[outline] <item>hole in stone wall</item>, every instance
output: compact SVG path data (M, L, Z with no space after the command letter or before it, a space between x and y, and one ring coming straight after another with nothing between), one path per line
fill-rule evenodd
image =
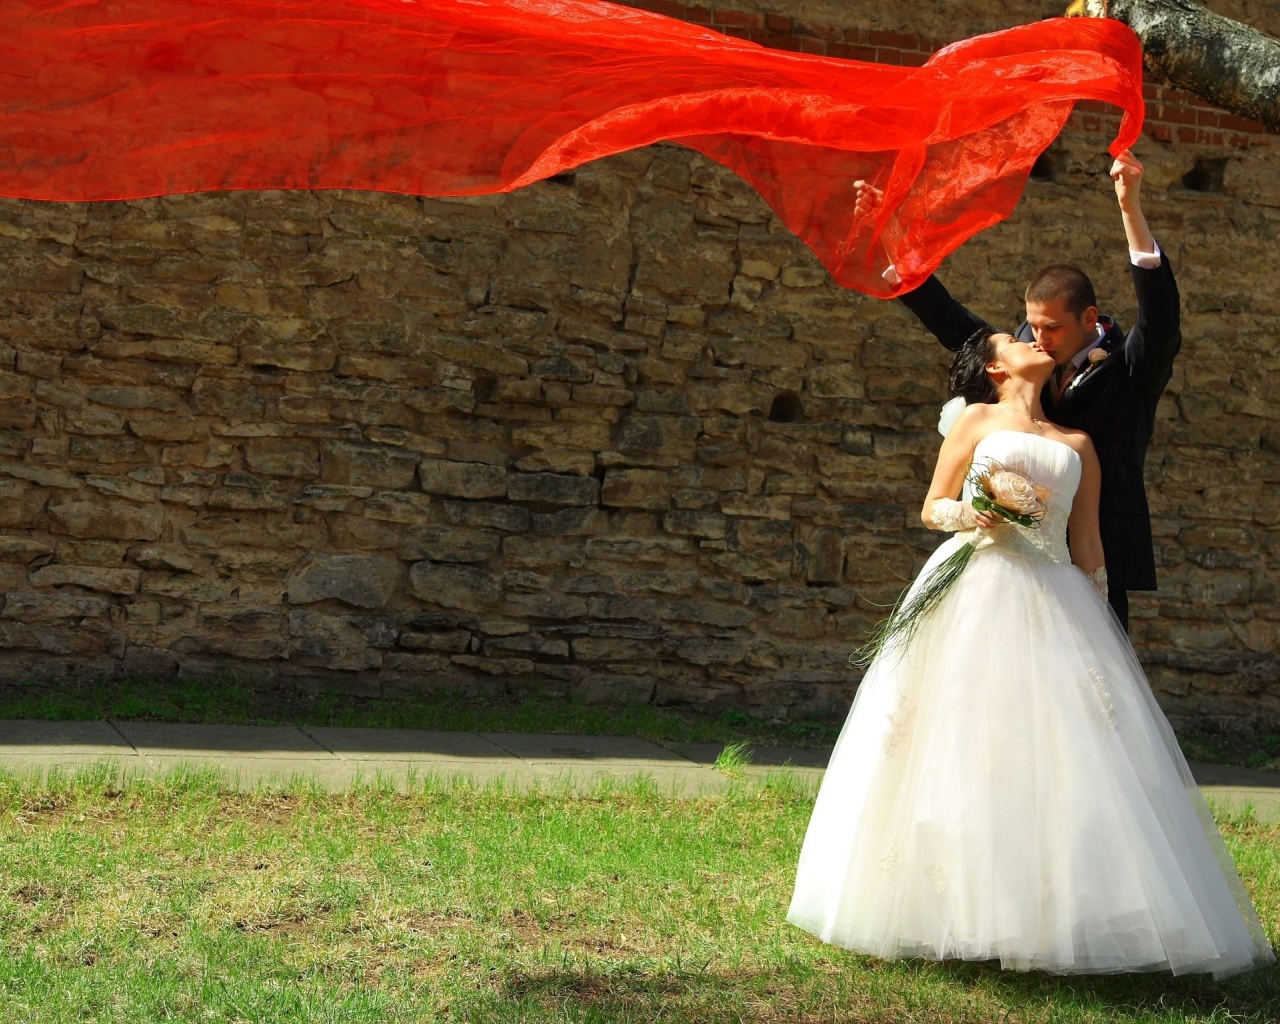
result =
M1030 180L1040 182L1053 182L1059 178L1063 170L1064 159L1062 154L1052 150L1044 151L1036 160L1030 170Z
M1191 191L1210 193L1223 193L1227 158L1212 158L1206 157L1197 159L1192 169L1184 175L1182 181L1185 188Z
M545 179L548 183L571 187L575 185L576 181L576 171L567 171L549 177Z
M783 423L799 422L802 418L802 405L800 397L792 393L783 392L775 396L771 404L768 416L769 421Z
M488 371L477 371L473 381L473 392L478 402L487 403L493 401L497 389L498 383L496 376Z

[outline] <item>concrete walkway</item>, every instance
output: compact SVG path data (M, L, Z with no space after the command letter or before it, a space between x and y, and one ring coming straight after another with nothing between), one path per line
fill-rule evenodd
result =
M0 768L43 773L54 767L70 769L106 761L118 766L122 777L158 775L180 765L212 765L239 789L276 784L298 777L310 779L331 790L341 790L360 780L385 779L402 788L411 777L467 778L481 785L498 779L515 788L569 784L576 791L588 790L602 779L628 780L642 774L654 780L662 792L689 795L724 790L734 780L713 767L724 744L696 743L661 746L640 738L508 733L478 733L391 729L181 724L141 722L59 722L0 720ZM740 771L743 778L760 778L775 770L793 773L797 780L816 788L830 751L763 747L752 753L752 764Z
M720 792L733 783L731 777L713 767L723 743L673 743L665 747L640 738L506 733L467 733L390 729L210 725L122 722L0 721L0 768L42 774L54 767L69 769L105 762L116 765L123 778L161 774L179 765L211 765L241 790L305 777L332 791L380 777L402 788L411 777L467 778L481 785L498 779L515 788L567 785L579 792L605 779L626 780L642 775L652 779L662 792L684 795ZM1280 772L1254 771L1237 767L1199 764L1191 766L1210 805L1238 809L1251 804L1261 820L1280 821ZM783 771L804 787L817 789L830 749L759 747L751 751L749 764L738 775L757 780Z

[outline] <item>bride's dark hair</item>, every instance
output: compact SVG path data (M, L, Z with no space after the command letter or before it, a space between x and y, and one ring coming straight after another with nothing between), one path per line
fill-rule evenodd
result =
M995 358L995 347L991 339L999 332L987 326L975 332L957 350L952 362L949 374L949 387L952 395L963 397L967 403L994 403L999 400L997 388L986 371L986 365Z

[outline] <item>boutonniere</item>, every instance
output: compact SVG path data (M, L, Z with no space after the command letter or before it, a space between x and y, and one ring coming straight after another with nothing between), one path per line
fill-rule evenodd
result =
M1108 358L1110 354L1109 350L1099 346L1090 351L1086 358L1086 363L1068 384L1066 390L1069 391L1078 386L1091 370Z

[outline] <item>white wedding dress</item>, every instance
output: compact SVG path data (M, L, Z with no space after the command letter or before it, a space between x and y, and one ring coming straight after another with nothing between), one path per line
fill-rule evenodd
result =
M1064 443L1015 431L998 431L980 441L974 460L994 459L1053 489L1048 512L1037 530L1003 525L990 532L950 591L911 641L883 652L867 671L830 761L804 841L788 920L827 942L877 956L997 960L1006 968L1076 974L1165 969L1226 975L1271 962L1275 958L1213 821L1119 623L1066 552L1066 522L1080 475L1080 457ZM963 540L953 536L933 554L913 588Z

